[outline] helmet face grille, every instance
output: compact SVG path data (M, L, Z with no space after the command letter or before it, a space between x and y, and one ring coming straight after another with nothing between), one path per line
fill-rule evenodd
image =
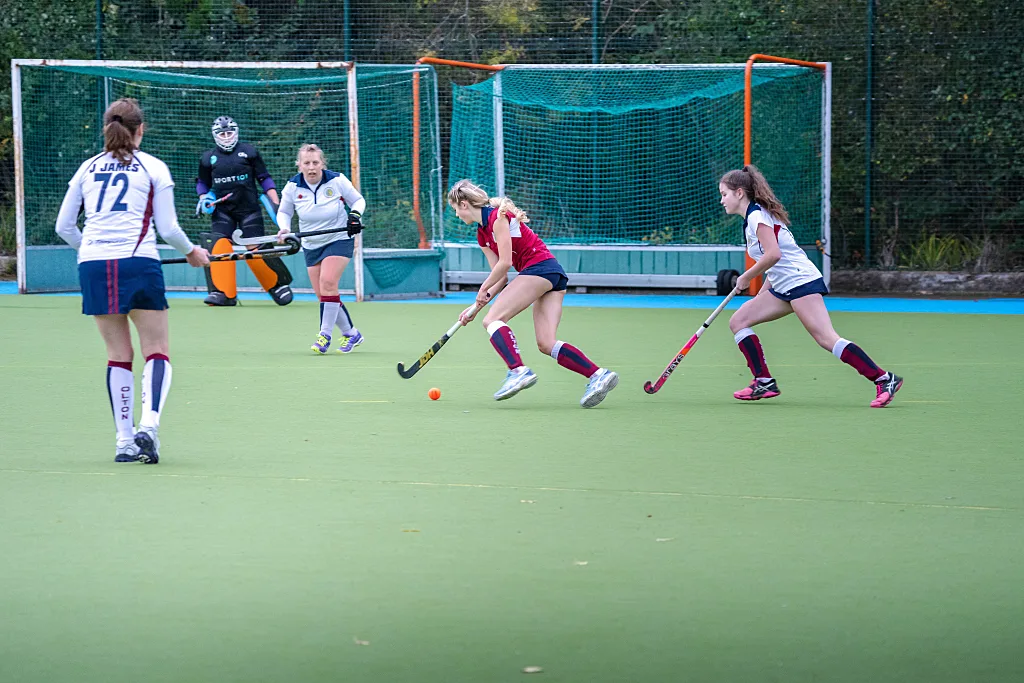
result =
M231 117L225 116L221 116L214 120L211 130L215 141L218 147L226 151L230 151L237 144L238 136L238 125Z

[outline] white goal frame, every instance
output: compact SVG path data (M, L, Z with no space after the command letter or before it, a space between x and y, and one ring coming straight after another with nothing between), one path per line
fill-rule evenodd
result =
M516 64L502 65L490 78L492 89L496 194L500 196L505 192L505 159L503 121L502 75L503 71L549 69L553 70L634 71L678 71L720 69L743 73L749 66L745 63L712 63L708 64ZM822 273L826 283L830 283L831 269L831 196L832 62L821 62L823 76L821 92L821 206ZM638 286L702 288L714 279L704 276L670 275L660 276L630 275L572 274L574 283L586 279L591 286L627 286L630 277L638 278ZM661 245L659 249L669 251L746 251L745 247L732 244L702 244L698 245ZM575 249L636 250L638 245L583 245L559 244L554 246ZM758 71L785 68L793 68L792 64L764 61L752 65ZM475 282L475 274L467 273L464 278L467 283ZM482 65L462 65L470 68ZM455 280L464 274L456 273Z
M24 182L25 174L21 77L23 68L53 66L131 68L230 69L260 69L345 70L348 77L346 81L349 130L349 147L351 180L356 189L361 191L360 178L357 78L355 62L227 62L197 61L118 60L12 59L11 64L13 131L15 158L15 198L18 293L26 293L26 223ZM357 234L355 238L353 261L355 282L354 292L357 301L364 301L364 282L362 234Z

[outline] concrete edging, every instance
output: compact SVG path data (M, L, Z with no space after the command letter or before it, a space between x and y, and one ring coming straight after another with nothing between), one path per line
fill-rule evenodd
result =
M848 270L834 270L831 275L830 290L836 294L890 294L992 294L1019 295L1024 294L1024 272L974 274L960 272L905 271Z

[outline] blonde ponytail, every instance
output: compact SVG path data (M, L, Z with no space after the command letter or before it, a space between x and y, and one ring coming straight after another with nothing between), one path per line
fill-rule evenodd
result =
M529 219L525 212L518 208L508 197L491 197L481 188L470 181L464 179L456 182L452 187L447 196L448 203L453 206L457 206L460 202L465 201L474 208L481 208L488 206L498 209L499 215L510 213L522 223L527 223Z
M488 201L489 205L497 209L500 215L504 215L507 213L512 213L514 217L522 223L529 223L529 218L523 210L518 208L510 198L506 197L491 197Z

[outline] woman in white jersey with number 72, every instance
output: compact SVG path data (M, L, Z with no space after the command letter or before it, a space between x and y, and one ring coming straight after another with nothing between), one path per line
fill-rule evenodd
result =
M108 353L107 388L117 432L115 461L154 464L159 461L158 421L172 381L169 357L167 300L153 225L166 242L184 254L192 267L209 265L208 251L192 244L177 222L173 195L173 182L168 168L162 161L138 149L144 131L142 110L134 99L123 98L111 104L104 114L104 152L85 161L71 180L57 219L56 230L60 237L77 250L83 314L94 316ZM145 363L142 381L142 415L137 433L134 424L134 378L132 372L133 352L129 320L136 326ZM80 231L76 223L81 209L85 214L84 231Z

